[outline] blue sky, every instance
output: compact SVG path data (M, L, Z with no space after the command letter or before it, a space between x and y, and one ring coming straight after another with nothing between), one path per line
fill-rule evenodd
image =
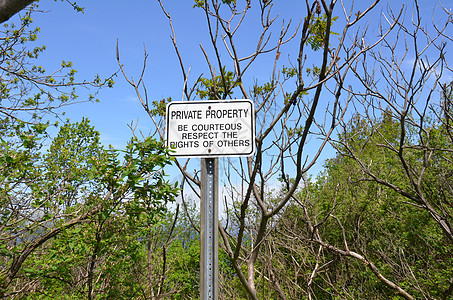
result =
M34 23L42 28L38 40L47 46L47 50L40 59L49 71L53 65L57 68L62 60L72 61L80 79L90 79L97 73L102 77L107 77L118 70L115 55L116 42L119 41L121 57L128 73L137 79L142 66L145 46L149 54L146 82L151 99L168 97L170 96L180 98L182 82L178 63L171 44L169 26L156 1L138 1L132 5L126 5L121 1L78 1L79 5L85 7L85 14L76 13L68 3L49 1L41 1L40 8L48 13L34 15ZM139 127L146 131L150 121L139 104L133 90L121 76L116 77L114 89L102 89L98 95L100 102L74 105L66 109L66 116L75 121L83 116L88 117L100 132L104 143L120 147L125 143L131 132L126 125L139 120ZM184 42L190 37L181 33L180 42L185 44L185 52L190 54L194 50L189 48L189 43ZM186 9L191 9L190 4L175 11L175 19Z
M181 100L183 83L180 67L170 38L171 34L170 26L157 1L130 1L126 6L124 1L95 0L97 1L76 1L85 8L85 13L76 13L67 2L41 1L39 8L47 13L37 13L34 17L34 24L41 28L38 42L47 45L47 51L40 57L40 61L47 69L58 68L62 60L72 61L80 79L91 79L96 73L105 78L118 70L115 52L117 40L119 44L121 59L128 74L137 79L141 71L145 46L149 56L145 78L149 99L154 100L171 97L175 100ZM65 109L67 117L77 122L82 116L89 118L102 135L103 142L118 147L123 146L131 132L127 125L138 120L140 128L145 132L151 126L151 122L138 102L134 91L120 74L115 79L116 84L113 89L104 89L97 95L101 103L88 103L75 105ZM193 9L193 1L168 1L166 9L172 16L176 37L185 64L186 72L190 67L190 77L193 82L201 73L208 75L209 70L199 45L203 45L206 51L212 53L206 28L205 17L201 9ZM253 31L243 31L242 35L245 40L256 38ZM268 79L268 73L259 72L259 64L253 77ZM245 44L237 47L247 49L249 45ZM297 5L301 9L299 1L292 1Z
M183 83L180 67L170 38L171 34L168 20L162 12L158 2L141 0L127 1L110 0L76 1L86 9L84 14L75 12L68 2L41 0L39 8L47 13L35 13L33 23L41 28L38 42L47 46L47 50L40 58L40 63L50 70L58 68L62 60L72 61L80 79L89 79L97 74L106 78L118 70L115 55L116 42L119 42L121 58L128 74L137 79L141 71L145 45L149 56L145 79L150 101L170 97L174 100L181 100ZM113 89L102 89L97 96L101 102L78 104L66 109L66 117L78 122L82 117L87 117L101 134L102 142L121 149L132 134L127 125L138 121L138 129L146 133L152 128L152 122L144 112L131 86L130 87L120 74ZM172 15L177 41L187 71L190 67L190 80L194 81L201 73L209 75L209 70L199 45L202 44L207 51L212 54L203 10L193 8L193 1L164 1L168 12ZM279 11L278 24L293 18L293 30L301 16L301 12L305 11L302 0L275 1L275 10ZM268 80L273 66L274 53L256 62L246 85L251 86L254 80L262 82ZM253 25L240 32L242 44L236 46L246 55L256 40L256 30ZM288 48L295 50L283 54L278 64L287 65L296 58L298 43L297 38ZM426 24L431 21L433 6L438 3L422 1L422 11L427 15ZM371 15L375 23L381 16L381 10L386 8L389 2L383 1ZM371 1L355 1L358 9ZM391 1L392 5L398 5L406 1ZM337 13L342 14L341 8L338 3ZM279 32L274 32L272 38L276 38ZM333 153L327 152L325 158ZM376 30L372 28L370 33Z

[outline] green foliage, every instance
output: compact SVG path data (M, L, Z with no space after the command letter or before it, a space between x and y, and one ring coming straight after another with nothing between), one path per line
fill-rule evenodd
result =
M296 76L297 74L297 70L298 69L294 68L283 67L282 70L282 74L285 75L286 78L291 78Z
M194 3L193 7L203 8L205 5L205 0L195 0L195 5Z
M290 93L285 93L284 96L284 103L286 104L291 100L292 96L292 94ZM297 99L302 99L304 95L305 96L309 94L308 92L303 90L298 94ZM293 135L292 129L289 130L290 135Z
M56 108L78 101L94 100L94 96L90 96L86 99L80 100L76 88L78 86L92 87L97 89L104 86L112 87L114 82L112 77L102 79L97 75L91 80L77 81L77 72L71 61L62 61L59 69L50 71L38 63L40 56L46 49L46 45L36 45L38 39L39 27L33 27L32 15L35 10L26 10L17 24L11 22L3 24L3 29L0 33L0 40L2 77L0 81L0 118L8 117L28 123L39 123L46 114L56 114ZM72 3L76 10L82 10L77 4Z
M102 175L98 166L104 164L108 161L108 156L112 154L103 149L100 143L100 137L98 132L90 125L88 120L84 118L81 122L73 123L75 124L67 123L61 127L57 136L53 139L48 152L44 157L46 170L46 179L49 185L48 190L52 192L52 187L65 186L75 190L82 186L84 191L90 187L84 186L91 180L101 178ZM92 184L97 184L94 180Z
M51 115L59 116L56 109L80 99L76 87L82 86L99 88L105 86L111 87L114 83L112 78L103 79L97 74L92 81L76 81L77 72L71 61L62 61L59 70L48 72L45 67L37 63L46 46L35 45L40 28L32 28L32 10L26 10L20 20L20 24L8 23L3 25L0 48L2 75L0 82L0 263L0 298L43 299L84 299L88 298L105 299L133 299L144 290L143 270L139 267L147 259L143 241L149 229L166 210L168 203L172 202L178 191L175 185L169 183L163 170L171 161L164 144L151 138L139 139L133 136L124 151L106 149L101 145L99 134L86 119L76 123L64 122L54 139L50 139ZM84 11L74 2L72 6L78 11ZM89 95L87 100L93 100L95 96ZM59 127L58 122L53 122L54 127Z
M148 270L148 280L145 281L153 291L154 295L164 295L168 299L195 299L199 298L199 280L200 238L199 234L192 226L188 218L185 214L180 213L177 215L168 211L163 217L159 218L159 222L150 227L148 232L147 243L147 253L148 259L147 264L153 267ZM191 210L189 213L195 222L199 221L198 212ZM173 225L176 217L176 222L174 228Z
M196 92L200 99L207 99L212 100L221 99L225 99L233 94L233 88L238 85L234 77L235 77L234 73L230 71L226 71L225 67L223 67L220 75L215 76L213 79L204 78L200 78L198 82L200 86Z
M9 162L2 172L1 214L3 221L0 238L7 243L1 250L0 259L7 270L14 267L16 256L29 250L31 244L39 242L42 246L31 252L17 271L20 280L11 277L15 288L34 281L44 288L52 285L52 289L41 288L25 293L30 299L40 298L53 299L61 295L70 299L84 298L87 292L98 294L100 298L134 298L143 283L135 277L137 264L144 257L142 240L145 232L166 210L166 205L173 200L177 193L177 187L165 180L164 167L169 164L168 151L162 143L149 138L142 140L132 138L125 150L120 152L112 149L106 150L100 145L99 136L86 118L82 122L63 124L46 153L32 152L36 145L28 146L28 139L20 140L14 149L9 145L10 157L18 158L18 154L23 154L16 160L8 160L3 154L1 158ZM44 239L47 233L58 228L62 231L53 239ZM84 212L90 213L72 226L64 225L69 221L79 219ZM31 126L37 132L44 133L44 126ZM8 285L3 285L3 293L8 293ZM8 273L0 273L3 278Z
M195 5L194 3L193 7L204 8L206 4L206 0L193 0L195 1ZM221 0L223 4L232 5L236 5L236 0Z
M263 97L274 90L272 89L274 89L271 83L266 83L262 86L254 85L253 88L253 93L254 97L258 97L259 96Z
M157 100L152 101L152 106L153 104L154 109L150 110L151 115L154 116L165 116L166 112L166 108L167 104L171 102L173 98L169 97L167 99Z
M304 129L303 125L295 128L288 128L288 135L289 137L298 136L302 134Z
M392 299L398 296L373 273L368 266L358 259L342 255L316 243L318 239L341 250L348 249L364 256L377 267L381 275L402 287L417 299L429 295L434 298L442 298L449 289L452 275L453 248L450 242L430 213L394 190L370 179L357 163L354 155L377 176L388 181L404 190L413 191L412 186L405 173L398 155L391 147L398 147L401 139L401 125L388 108L378 119L366 119L356 114L339 135L339 142L335 145L338 151L336 156L326 161L324 171L315 179L307 179L301 189L295 193L293 202L285 208L274 224L266 245L269 249L262 252L263 258L256 266L264 276L270 265L288 299L307 299L305 287L311 282L311 293L321 299ZM437 150L428 164L422 179L422 192L438 207L443 207L446 215L451 215L451 196L444 192L451 182L451 162L445 154L452 145L446 132L446 122L434 122L436 116L431 116L426 119L428 130L422 134L408 123L406 129L405 147L403 153L412 170L420 170L423 164L423 152L418 144L430 137L430 147ZM264 282L260 289L268 298L278 298L272 283ZM281 190L274 193L272 197L283 197L286 192L286 181L291 182L292 178L288 177L282 181ZM302 128L289 129L290 136L297 134ZM267 261L271 252L271 262ZM315 226L315 233L310 227Z
M316 16L316 18L313 14L309 22L309 27L308 31L309 35L307 39L306 43L310 45L313 50L316 51L323 47L327 28L327 15L322 13L322 16ZM339 18L334 16L331 20L331 25ZM330 34L338 35L339 34L331 31Z
M77 13L78 12L84 13L84 7L79 6L76 1L72 2L67 0L62 0L60 1L65 1L69 3ZM56 2L59 0L53 0Z
M453 262L453 249L430 213L416 205L411 205L410 200L393 190L370 180L360 169L355 160L345 153L354 154L377 176L397 186L403 190L412 191L412 186L401 164L398 153L391 148L398 147L401 139L401 133L399 120L392 118L391 111L386 109L380 119L370 121L357 116L352 119L340 139L344 144L338 146L339 154L326 163L326 176L321 180L328 184L324 190L324 195L330 194L330 199L336 197L339 202L335 214L344 228L349 247L367 255L368 259L375 262L383 275L406 289L417 298L424 297L420 290L439 298L448 288L448 281L452 275L451 271L444 272ZM437 153L422 177L425 196L435 200L440 206L451 200L444 199L438 193L443 190L444 173L452 168L447 160L442 159L443 153ZM420 170L423 163L423 153L416 145L421 142L419 132L407 123L404 156L412 171ZM335 245L342 245L342 230L332 221L325 229L326 237ZM379 281L366 283L370 298L374 290L384 297L390 297L390 291ZM430 134L436 144L431 146L436 148L451 147L444 144L447 139L433 136L445 130L441 127L431 127ZM330 208L326 206L323 210L325 215ZM417 284L421 289L414 288ZM411 270L406 273L401 270Z
M322 70L318 67L314 65L313 66L312 68L307 68L306 71L307 75L310 76L315 77L319 76L319 75L321 71Z

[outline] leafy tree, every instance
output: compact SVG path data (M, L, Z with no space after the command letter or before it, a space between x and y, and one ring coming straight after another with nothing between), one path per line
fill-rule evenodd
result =
M141 141L134 137L122 155L122 161L118 158L119 152L115 150L104 150L99 143L99 135L84 118L81 123L65 124L45 155L36 154L33 161L23 159L18 166L8 165L2 178L2 214L3 218L1 234L2 242L2 264L6 267L2 273L2 295L14 295L13 289L25 293L44 293L50 298L69 290L68 298L80 296L92 298L99 294L107 297L118 294L128 297L137 292L139 280L118 275L134 268L140 253L140 233L155 222L155 217L164 211L166 203L173 200L176 194L176 188L165 180L162 168L169 163L164 145L149 138ZM48 284L58 287L51 291L46 290Z
M206 99L230 99L234 97L250 99L256 104L256 154L252 157L226 161L224 166L228 198L234 199L228 207L230 223L219 227L224 249L237 278L249 298L258 299L261 294L262 280L267 281L281 298L286 298L285 292L280 289L279 278L264 276L259 263L273 223L285 206L292 202L294 193L298 191L305 175L316 162L334 129L344 117L349 101L343 102L341 95L343 83L352 65L371 48L378 43L369 45L354 54L351 50L366 33L359 30L358 24L379 2L371 3L363 13L355 15L356 8L343 9L334 1L305 1L300 9L300 15L295 22L282 19L277 1L238 2L240 1L195 1L195 14L205 17L211 55L205 50L206 46L202 44L200 48L206 60L206 72L209 76L197 75L193 80L189 75L184 54L176 42L176 32L173 27L171 13L166 10L164 1L159 1L164 15L168 18L174 47L181 66L184 99L189 101L199 97ZM183 175L187 187L199 195L200 183L197 170L189 172L190 161L180 162L176 163ZM134 82L125 72L117 54L118 61L124 75L136 92L145 110L152 113L153 109L147 99L142 77ZM281 178L287 178L289 174L292 179L280 200L270 196L267 189ZM163 140L165 135L160 129L163 117L150 113L156 128L156 137ZM321 101L324 90L338 91L338 95L329 101ZM322 132L327 134L314 150L307 142L319 137ZM253 77L255 65L260 65L260 75L267 72L268 76ZM251 32L258 32L255 38L245 40L242 35ZM343 28L339 30L331 29L337 24L342 24ZM269 63L262 63L267 58Z
M435 220L431 218L429 212L409 203L406 197L389 187L369 179L353 158L345 156L342 151L327 163L326 177L322 178L323 190L322 195L329 195L329 190L334 191L328 198L337 200L333 209L326 205L321 215L327 216L331 214L335 218L323 224L323 238L338 249L344 249L361 253L367 261L374 264L376 268L373 272L392 282L408 292L404 297L422 298L427 296L442 299L449 288L449 280L451 273L448 266L452 263L452 249ZM390 148L378 146L386 143L399 144L399 124L386 113L380 120L375 120L372 125L363 117L355 116L340 139L348 139L348 147L360 152L360 160L368 162L368 166L374 173L400 187L409 188L411 184L405 179L403 168L397 168L399 161ZM385 284L391 288L390 282L372 280L367 283L366 272L363 278L356 276L362 273L356 271L349 265L347 272L355 278L347 284L352 288L356 280L361 279L360 288L355 287L362 295L377 293L384 299L391 296L391 290L385 289ZM438 189L443 178L438 173L430 175L430 190ZM407 138L415 141L417 131L411 131L415 136ZM379 126L380 133L376 134L374 126ZM408 150L416 157L416 150ZM355 292L350 288L348 293Z
M149 279L148 283L150 291L151 297L157 299L161 298L172 299L199 299L199 280L200 250L199 233L189 225L190 223L188 217L193 218L192 221L198 220L198 217L193 215L193 210L187 217L179 211L179 205L175 214L169 213L155 225L151 227L148 233L148 242L147 249L148 253Z
M195 1L195 8L206 21L210 52L204 43L199 44L206 61L206 72L189 77L187 58L177 41L171 13L166 10L164 1L159 1L171 31L171 38L181 69L184 100L248 98L256 104L256 154L251 158L224 159L223 164L227 219L219 228L223 248L243 290L230 295L246 295L249 299L270 298L293 299L383 298L450 297L452 288L449 272L450 254L441 257L441 249L449 251L451 226L450 141L451 108L448 101L437 101L442 81L451 70L446 50L451 41L448 36L452 16L450 11L441 7L435 23L426 26L422 19L418 1L411 1L412 19L405 7L393 2L383 7L376 0L365 7L337 1L305 1L297 22L289 22L277 1ZM307 175L329 142L339 152L327 165L326 176L314 184ZM182 187L199 194L198 166L192 173L190 160L176 161L186 184ZM148 102L142 76L136 83L121 70L136 92L146 111L154 113L156 108ZM155 136L163 141L163 114L149 113L156 127ZM415 272L442 273L430 284L427 277ZM417 260L424 246L430 247L429 258ZM372 11L380 10L381 20L374 20ZM271 189L280 183L284 186L276 192ZM427 265L430 259L437 259L438 264ZM259 32L251 39L250 32Z
M44 67L37 64L37 59L46 46L36 46L38 28L32 28L32 9L26 9L20 17L20 24L5 23L0 46L0 95L0 266L0 298L50 298L65 297L69 299L103 297L110 298L122 295L127 298L134 297L141 287L136 264L143 250L138 233L153 224L157 216L165 210L165 204L175 197L177 189L166 181L163 167L170 163L167 150L162 143L150 138L140 139L134 136L124 151L102 148L98 134L85 118L81 122L64 124L55 138L51 139L48 132L51 124L58 126L58 122L53 122L52 116L61 117L59 108L78 101L77 87L90 87L96 89L114 84L112 78L102 79L97 74L92 81L78 81L71 62L63 61L59 70L48 72ZM93 94L79 101L95 100ZM50 148L45 147L51 141Z
M82 80L77 80L77 72L71 61L62 61L60 69L49 71L39 64L38 59L41 53L46 49L45 45L36 45L38 39L39 27L33 27L32 10L25 10L20 19L20 23L16 24L12 22L3 24L4 30L0 33L2 37L0 46L1 52L0 70L2 74L2 78L0 86L0 92L2 100L0 104L0 113L3 128L13 127L17 123L36 124L43 121L43 116L50 114L55 115L59 113L57 109L79 101L86 101L95 100L94 95L90 94L87 99L79 99L76 88L81 86L90 87L97 89L104 86L112 87L113 83L112 77L103 80L98 74L92 81Z
M358 118L362 124L343 123L337 139L333 142L342 160L353 162L360 173L357 180L374 182L381 189L388 189L395 194L399 204L405 204L399 209L408 213L394 215L406 224L404 234L413 250L404 250L413 255L407 257L408 265L406 269L417 282L413 284L415 297L435 297L448 300L453 290L451 268L445 266L451 264L451 249L453 221L451 179L451 146L453 141L449 132L451 131L448 84L445 84L443 75L452 71L448 67L448 58L445 54L444 30L451 24L452 14L444 9L445 16L439 13L438 21L444 24L443 30L438 31L438 23L428 26L424 24L421 12L417 2L415 2L412 23L400 23L394 32L405 38L385 43L379 52L371 51L363 62L354 68L354 72L361 85L353 89L347 89L356 100ZM390 66L401 65L404 59L398 55L396 49L405 49L406 53L415 59L405 66L396 70ZM419 257L423 252L427 252L428 261ZM404 41L411 41L412 47L408 47ZM370 156L371 148L378 157ZM431 59L426 59L424 55L429 52ZM421 273L430 274L430 280ZM414 245L424 245L424 250ZM381 76L371 75L378 71Z
M267 276L279 278L280 289L290 299L305 299L313 295L325 299L340 297L348 299L394 299L395 292L408 299L423 298L448 299L451 291L450 283L453 248L437 223L426 210L419 206L411 205L404 196L391 188L369 179L353 157L345 155L343 146L338 145L338 154L326 162L325 170L316 180L307 178L305 185L294 197L295 202L285 208L275 224L266 244L266 259L262 259L258 265L267 271ZM394 167L399 161L388 147L378 146L387 143L398 144L400 125L385 112L383 117L370 123L370 119L355 114L339 137L339 141L348 139L348 149L354 149L374 173L398 186L406 187L410 186L403 174L403 169ZM443 166L430 175L430 191L444 191ZM417 131L409 130L412 135L408 140L416 141ZM274 197L280 198L285 189L285 185ZM410 148L413 156L417 156L417 148ZM375 127L380 128L380 134L376 134ZM271 294L271 287L266 286Z

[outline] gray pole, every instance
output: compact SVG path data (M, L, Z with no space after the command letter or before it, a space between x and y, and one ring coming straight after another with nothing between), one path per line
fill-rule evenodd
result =
M218 300L218 202L218 158L205 158L201 160L201 243L200 266L200 299L205 300Z

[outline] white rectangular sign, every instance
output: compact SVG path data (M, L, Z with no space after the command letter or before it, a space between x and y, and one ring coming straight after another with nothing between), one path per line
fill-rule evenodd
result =
M166 130L167 146L175 151L170 155L184 157L209 157L232 156L250 156L254 154L255 148L255 115L253 102L247 99L242 100L226 100L186 101L170 102L166 108Z

